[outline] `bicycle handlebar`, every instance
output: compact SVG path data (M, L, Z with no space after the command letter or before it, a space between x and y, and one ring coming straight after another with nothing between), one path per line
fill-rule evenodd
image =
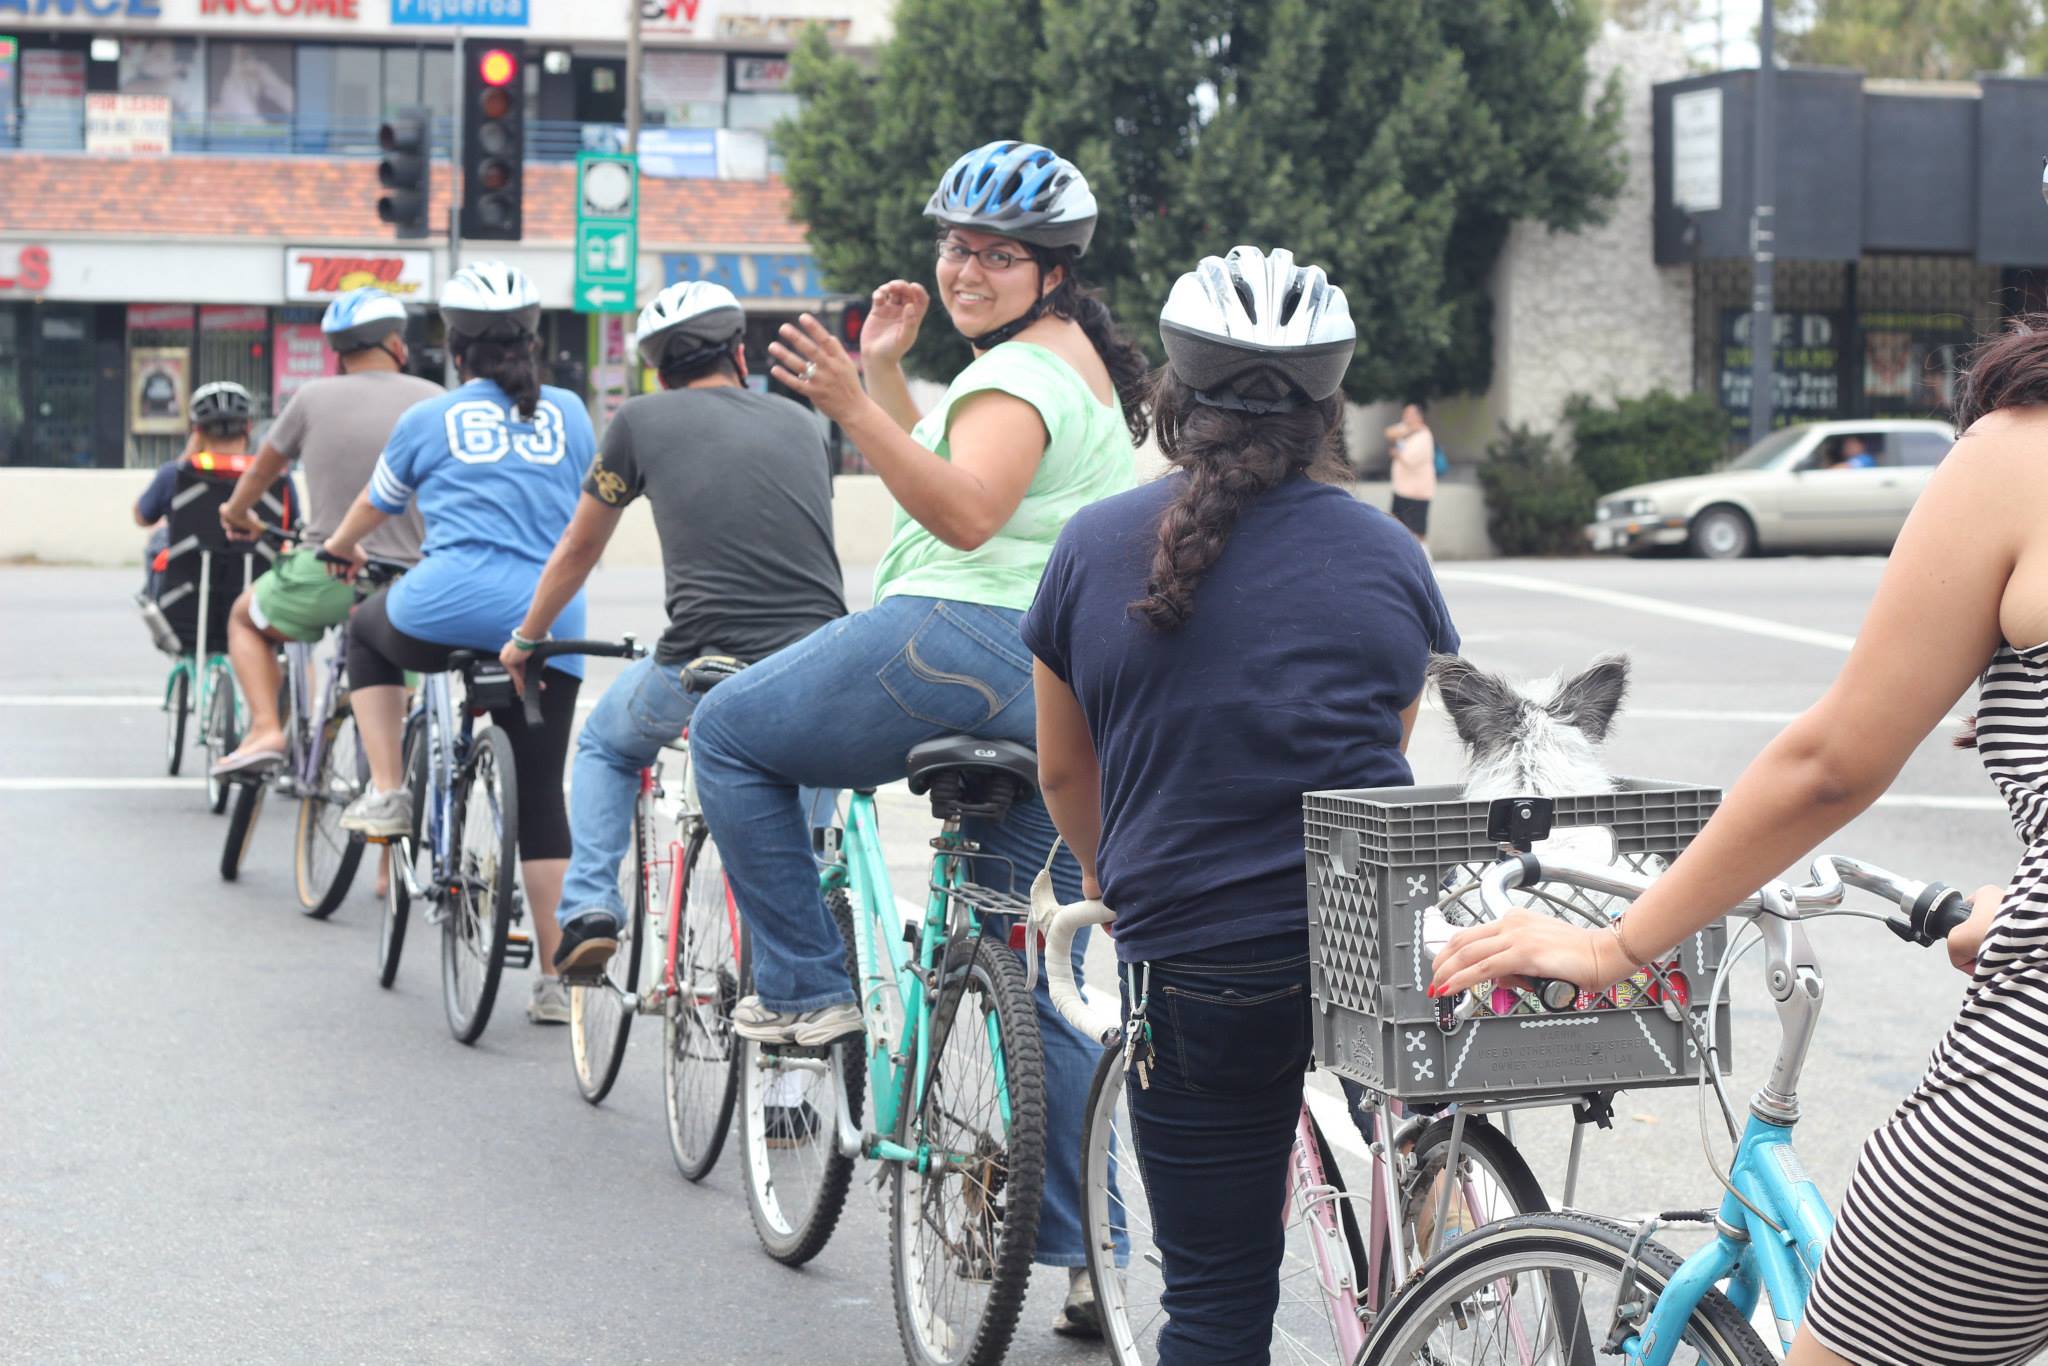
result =
M1114 920L1114 912L1098 899L1060 907L1049 897L1033 896L1030 925L1038 933L1026 935L1027 956L1036 949L1037 934L1043 934L1048 996L1063 1018L1084 1035L1106 1047L1114 1044L1122 1035L1121 1009L1104 1007L1086 998L1075 979L1072 958L1072 943L1080 928L1107 924Z
M626 633L619 642L580 639L558 640L543 640L527 653L526 662L529 673L528 685L522 690L525 715L528 726L538 727L543 723L540 689L537 685L538 672L551 657L566 655L636 659L646 652L631 633Z
M397 562L372 558L366 560L356 577L374 588L393 581L407 573L410 566ZM315 558L325 564L354 569L356 561L332 554L323 545L314 549ZM266 527L266 532L273 529Z

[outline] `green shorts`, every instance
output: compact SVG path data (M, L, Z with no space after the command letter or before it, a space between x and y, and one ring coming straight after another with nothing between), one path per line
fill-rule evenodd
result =
M346 623L355 599L352 585L330 576L325 566L310 549L299 549L280 557L255 583L252 615L257 625L295 641L317 641L328 628Z

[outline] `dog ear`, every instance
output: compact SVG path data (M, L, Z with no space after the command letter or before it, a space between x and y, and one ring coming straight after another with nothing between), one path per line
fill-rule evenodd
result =
M1596 744L1604 741L1628 690L1630 665L1626 656L1613 655L1601 658L1590 667L1561 686L1546 708L1559 722L1575 727Z
M1434 687L1462 742L1474 753L1490 752L1513 739L1525 700L1503 678L1481 671L1459 655L1432 654L1425 674Z

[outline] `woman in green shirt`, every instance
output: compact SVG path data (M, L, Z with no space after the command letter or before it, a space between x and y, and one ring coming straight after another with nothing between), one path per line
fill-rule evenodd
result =
M1041 146L997 141L959 158L925 209L939 224L937 279L940 302L977 354L930 415L917 413L900 367L930 304L923 286L898 280L875 290L861 345L867 378L813 317L783 328L775 375L848 433L899 503L893 540L876 574L874 607L828 625L708 693L692 721L692 753L702 805L751 939L756 990L733 1013L739 1033L766 1042L822 1043L861 1030L839 936L822 902L800 788L871 788L902 778L911 746L948 733L1032 743L1036 729L1030 658L1019 631L1060 528L1077 509L1134 485L1134 444L1145 432L1146 360L1074 276L1095 224L1095 201L1078 169ZM1052 1012L1041 987L1040 1018L1048 1067L1048 1174L1036 1248L1040 1263L1084 1267L1079 1131L1098 1051ZM997 823L967 820L962 831L1027 876L1045 863L1056 835L1037 796ZM1057 1329L1085 1333L1093 1326L1084 1273L1077 1272ZM1094 894L1064 853L1053 870L1063 900Z

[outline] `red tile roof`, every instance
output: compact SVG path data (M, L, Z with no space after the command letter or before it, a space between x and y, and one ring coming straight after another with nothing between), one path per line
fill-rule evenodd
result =
M230 236L297 240L388 239L391 229L375 216L379 192L375 161L307 156L267 158L220 156L126 157L0 153L0 231L64 234L97 233ZM642 247L701 244L788 247L804 242L803 225L790 221L791 197L780 180L752 181L642 179ZM526 167L525 241L570 242L574 234L574 172L571 164L531 163ZM445 214L448 166L435 164L435 222Z

